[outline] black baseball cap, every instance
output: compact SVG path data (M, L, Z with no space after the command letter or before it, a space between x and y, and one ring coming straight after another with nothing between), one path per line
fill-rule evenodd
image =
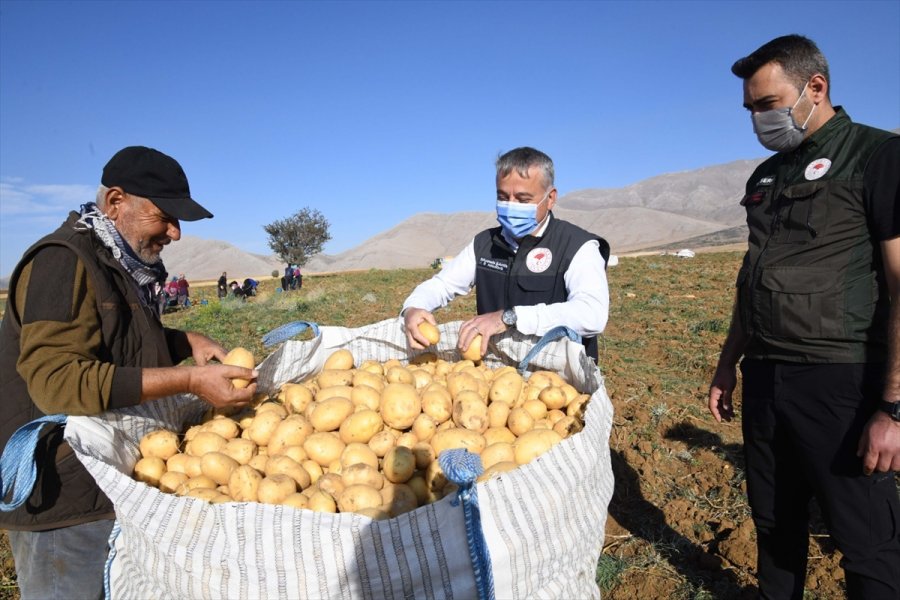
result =
M120 187L128 194L148 198L160 209L170 216L183 221L192 221L214 217L211 213L190 197L190 189L185 173L177 161L169 156L154 149L142 146L129 146L117 152L104 167L101 182L105 187Z

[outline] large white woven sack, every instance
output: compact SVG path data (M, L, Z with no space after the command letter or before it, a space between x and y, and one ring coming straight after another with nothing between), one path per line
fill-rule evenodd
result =
M177 430L199 419L208 406L187 394L93 417L71 417L66 426L66 439L115 506L119 531L111 553L108 590L112 598L477 598L462 509L449 498L386 521L376 521L354 514L329 514L254 503L209 504L201 500L165 494L130 477L142 435L160 427ZM532 369L556 370L579 390L592 395L583 431L568 438L529 464L477 485L483 530L489 550L496 598L599 598L594 569L602 547L607 508L614 487L608 443L613 411L600 373L578 344L567 339L550 343L532 362ZM259 389L271 392L287 381L297 381L320 370L325 358L338 348L349 348L356 361L411 358L399 320L393 319L360 328L322 327L319 336L308 342L287 341L260 365ZM486 362L491 366L518 363L533 346L536 339L513 333L492 344ZM438 356L457 361L455 346L460 322L442 325Z

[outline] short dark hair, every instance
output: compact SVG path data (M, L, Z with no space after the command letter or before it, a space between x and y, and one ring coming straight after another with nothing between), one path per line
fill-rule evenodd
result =
M827 61L822 53L813 41L801 35L793 34L776 38L763 45L748 56L738 59L731 67L732 73L745 80L751 77L763 66L772 62L779 64L787 76L795 85L799 91L815 74L821 74L828 83L829 91L831 86Z
M520 147L509 151L497 158L496 165L497 178L503 178L507 176L514 170L522 177L528 177L529 168L536 167L540 170L545 189L551 188L554 184L554 168L552 159L544 153L531 147Z

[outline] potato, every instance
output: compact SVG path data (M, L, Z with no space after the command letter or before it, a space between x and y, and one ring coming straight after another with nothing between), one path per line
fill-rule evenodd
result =
M384 374L383 366L378 361L372 360L366 360L360 365L359 370L371 373L380 377Z
M500 402L490 402L488 406L488 421L489 427L505 427L511 410L510 405Z
M363 509L370 508L378 508L382 502L381 496L378 490L366 485L358 484L345 487L338 500L338 507L341 512L356 512Z
M369 486L375 489L379 490L383 487L385 477L380 473L376 467L361 463L357 463L344 467L341 474L341 478L345 486L361 484Z
M420 442L420 441L412 431L411 431L400 434L396 441L396 446L401 447L405 447L410 449Z
M160 479L166 471L166 463L162 458L155 456L150 456L139 459L134 467L133 471L134 479L155 487L159 487Z
M566 406L566 412L567 416L571 416L584 421L585 412L590 398L587 394L581 394Z
M382 393L382 416L385 423L391 427L398 429L405 429L410 427L421 412L421 402L417 392L412 385L400 383L392 383L387 385Z
M206 488L214 491L217 486L216 482L204 475L190 478L178 487L175 493L178 495L184 496L190 491L197 488Z
M352 397L353 388L348 385L333 385L335 386L323 387L315 394L315 402L320 403L335 397L344 398L350 400Z
M366 444L358 442L352 442L345 447L340 456L340 462L342 466L347 466L360 463L365 464L377 469L379 465L378 457L372 449Z
M322 476L316 484L319 490L326 492L336 500L343 491L345 487L344 481L341 475L330 473Z
M358 407L361 406L376 411L380 411L381 399L381 388L377 389L368 385L361 384L352 388L350 399L353 404Z
M412 385L415 383L415 379L412 373L406 368L402 366L397 366L395 367L391 367L386 373L385 378L389 384L392 383L399 383Z
M488 446L481 452L481 458L484 469L488 469L495 464L502 462L515 462L515 452L512 444L505 442L498 442Z
M427 468L424 475L427 488L430 492L428 500L431 502L438 500L443 496L443 489L449 482L438 461L435 461Z
M376 434L369 440L368 445L379 458L383 457L396 443L396 438L394 432L387 430L382 430Z
M228 485L234 500L240 502L255 502L258 498L258 491L259 485L263 478L260 472L248 465L244 465L237 467L232 473Z
M501 473L511 471L515 469L520 465L513 461L506 461L504 462L496 463L486 470L482 475L477 478L477 482L485 482Z
M493 444L499 442L513 443L517 437L506 427L492 427L485 431L483 435L487 445Z
M377 374L362 370L356 370L353 374L352 385L354 388L360 386L368 386L379 392L383 389L385 382L381 373Z
M263 474L269 457L265 454L258 454L253 456L247 464L247 465Z
M327 493L320 491L314 491L309 497L307 503L307 509L317 512L333 513L337 512L337 505L334 499Z
M301 466L309 473L312 484L317 483L324 474L324 472L321 465L310 459L300 462Z
M566 417L565 413L561 410L557 409L553 409L548 411L546 418L554 427L556 423L563 418Z
M341 349L332 353L325 361L323 368L324 369L348 370L354 368L354 359L352 353L346 349Z
M303 448L311 459L323 467L325 467L339 458L346 445L338 436L328 432L317 432L307 437L303 444Z
M553 426L553 430L563 438L566 438L582 430L582 424L575 417L567 416L558 420Z
M284 391L284 405L289 408L291 413L302 414L306 408L313 400L313 393L305 386L297 384L285 384L281 387Z
M192 440L194 436L202 430L202 425L193 425L187 429L184 435L184 440L186 443Z
M476 391L463 390L455 397L453 406L452 417L455 424L460 427L482 433L489 427L488 408Z
M471 391L478 392L479 388L479 381L471 375L467 373L458 372L447 376L447 389L454 401L460 393L464 391Z
M309 458L302 446L300 445L285 446L279 453L272 455L283 455L295 460L299 464L301 464Z
M339 431L341 439L348 444L354 442L368 443L374 435L383 429L383 420L380 414L372 409L364 408L346 418L340 425Z
M413 491L417 499L417 503L420 507L428 502L430 493L428 486L425 480L424 472L417 472L405 484Z
M414 445L411 449L415 458L416 468L420 470L427 468L429 464L436 459L436 455L434 449L428 441L423 441Z
M237 347L228 352L221 364L243 367L249 369L254 369L255 365L255 360L251 352L245 348ZM250 383L249 379L235 378L231 380L235 388L246 388Z
M211 452L201 456L201 469L202 473L210 478L219 485L226 485L229 481L232 472L239 466L238 462L223 452Z
M486 447L485 438L478 432L462 428L454 428L436 432L431 441L431 444L434 449L438 457L442 451L453 448L463 448L473 453L479 454Z
M230 502L234 501L230 495L226 494L219 493L219 494L208 501L212 504L218 504Z
M561 436L551 429L536 429L526 433L521 436L512 444L515 451L515 462L520 465L528 463L536 457L546 452L554 445L562 440Z
M384 477L393 483L403 483L409 480L416 468L416 458L414 452L410 449L403 446L398 446L390 450L385 456L382 462L382 468L384 473Z
M350 370L323 370L317 375L316 380L321 389L332 387L337 387L350 386L353 380L354 371Z
M474 362L479 362L482 358L481 350L482 340L483 339L481 334L477 334L472 340L469 345L468 348L461 352L461 357L466 360L470 360Z
M516 436L520 436L533 429L534 423L534 419L531 414L524 408L514 408L510 413L508 418L507 425L508 429Z
M414 510L418 507L418 499L411 487L405 484L397 484L386 482L385 486L381 489L382 505L393 517Z
M294 493L289 495L280 502L282 505L298 509L303 509L308 508L308 498L300 493Z
M283 405L277 402L265 401L256 406L254 417L264 413L271 412L277 414L282 419L286 418L288 414L287 408ZM251 419L248 423L252 423Z
M278 454L285 448L289 446L301 446L307 437L313 433L313 427L305 418L300 415L290 415L278 424L268 440L268 450L269 454Z
M531 415L534 421L538 421L545 418L547 413L547 407L545 403L540 400L530 400L525 402L524 402L522 407ZM545 388L542 392L542 394L548 390L553 388Z
M192 489L183 494L185 496L199 499L210 502L222 495L218 491L201 487Z
M275 474L264 477L259 483L257 493L257 497L259 502L270 504L280 504L289 496L296 493L296 483L294 479L285 474Z
M553 386L548 386L541 390L538 399L544 404L547 409L559 409L564 407L567 403L566 395L561 387Z
M222 415L218 415L213 418L202 425L202 430L215 433L227 440L237 438L240 433L240 428L237 422L232 419Z
M286 475L290 477L295 481L297 488L301 490L311 486L311 478L308 472L298 463L289 457L282 455L270 456L266 462L264 472L267 477L280 474Z
M267 446L272 435L281 423L283 418L280 414L274 411L268 410L258 414L254 418L248 430L250 439L259 446Z
M177 435L170 431L160 429L148 433L140 440L140 454L145 458L156 457L165 461L175 454L179 452L179 440Z
M494 377L489 392L489 398L491 402L497 402L512 407L520 395L524 382L523 378L517 372L513 370Z
M421 403L423 412L432 418L438 424L445 422L452 416L452 398L448 390L440 386L430 386L422 393Z
M420 391L426 388L433 382L432 374L424 368L416 368L410 370L414 379L413 384L416 389Z
M182 472L172 471L168 471L159 478L159 484L158 486L161 491L167 493L173 493L184 483L189 479L188 475Z
M424 338L428 340L430 346L438 343L440 339L440 333L437 327L433 324L427 321L422 321L417 326L420 333Z
M419 441L424 442L430 440L437 428L437 424L434 419L424 413L417 416L412 426L411 431Z
M211 452L217 452L222 450L227 443L226 439L216 433L205 431L199 431L186 446L185 453L191 456L195 456L199 457Z

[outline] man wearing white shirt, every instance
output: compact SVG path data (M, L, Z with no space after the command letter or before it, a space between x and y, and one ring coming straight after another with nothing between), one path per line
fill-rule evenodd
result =
M609 308L606 262L609 256L609 245L605 240L570 223L558 219L551 213L557 198L552 160L543 153L528 146L509 151L498 159L496 165L497 211L499 226L481 232L435 276L416 287L404 303L402 312L408 343L417 350L428 346L429 342L418 330L418 324L425 320L436 325L432 311L449 303L454 297L468 293L474 285L477 290L477 316L462 324L457 347L465 349L478 334L482 335L482 355L486 353L490 337L514 328L523 333L540 336L556 326L564 325L581 335L590 356L597 358L597 336L605 328Z

